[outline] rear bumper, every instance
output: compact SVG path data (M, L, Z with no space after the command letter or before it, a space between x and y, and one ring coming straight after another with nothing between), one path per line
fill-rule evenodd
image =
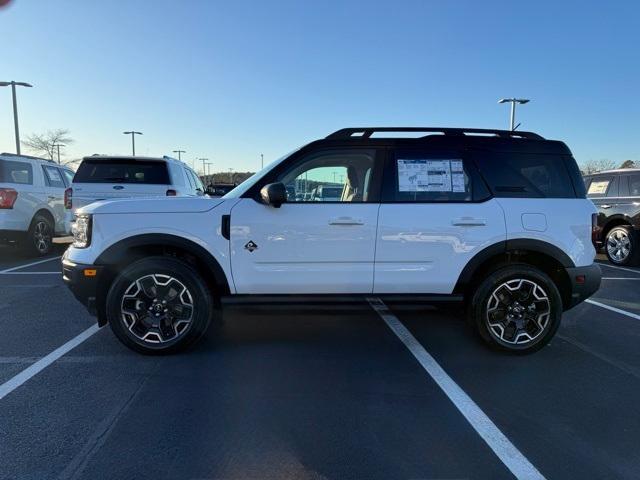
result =
M600 288L601 278L602 276L600 266L595 263L587 266L568 268L566 270L571 282L571 297L567 309L571 308L585 300L595 293Z
M21 242L25 239L27 235L27 231L15 230L8 230L0 229L0 244L5 244L17 242Z
M91 315L97 316L97 301L98 283L102 272L102 267L93 265L75 263L63 257L62 265L63 275L63 281L71 291L77 300L81 302L87 309ZM92 271L95 270L95 275L87 275L88 271Z

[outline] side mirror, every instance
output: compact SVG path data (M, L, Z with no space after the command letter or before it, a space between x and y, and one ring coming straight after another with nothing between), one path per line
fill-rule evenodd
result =
M274 208L278 208L287 201L287 194L285 186L279 182L268 184L260 189L260 195L262 200L265 204L273 206Z

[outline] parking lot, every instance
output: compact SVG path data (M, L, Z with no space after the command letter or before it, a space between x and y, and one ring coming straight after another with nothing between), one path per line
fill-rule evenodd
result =
M182 355L154 358L134 354L118 342L107 328L100 329L61 282L60 265L61 246L45 261L25 258L8 249L0 250L0 468L0 479L96 478L278 478L528 478L632 478L640 472L640 417L637 413L640 396L640 269L621 269L602 263L604 280L600 291L588 302L566 313L560 331L550 346L533 355L521 357L491 352L471 333L456 310L438 310L418 305L387 305L372 300L313 305L227 306L222 327L212 330L196 348Z

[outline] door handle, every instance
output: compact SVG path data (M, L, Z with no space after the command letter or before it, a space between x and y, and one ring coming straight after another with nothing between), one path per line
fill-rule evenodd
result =
M604 209L608 209L612 207L612 205L608 204L604 204L599 206Z
M455 219L451 221L452 225L457 226L483 226L487 224L486 219L479 218L465 217Z
M49 201L50 200L55 200L59 198L55 196L54 196L48 196Z
M329 220L329 225L364 225L364 223L361 219L357 219L350 217L336 217Z

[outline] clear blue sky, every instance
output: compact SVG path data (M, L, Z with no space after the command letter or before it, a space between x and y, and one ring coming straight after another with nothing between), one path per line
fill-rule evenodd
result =
M130 154L130 140L120 132L134 128L145 133L138 140L138 154L161 155L180 147L188 151L185 158L209 157L215 169L255 170L262 152L266 161L341 127L368 125L508 127L508 107L495 103L501 96L531 97L532 102L518 110L522 128L567 142L580 162L590 159L640 159L640 2L394 1L257 1L151 0L114 1L82 0L14 0L0 11L0 79L32 82L34 89L19 89L20 122L22 134L67 127L77 142L67 150L67 159L94 153ZM14 151L10 88L0 88L0 151Z

